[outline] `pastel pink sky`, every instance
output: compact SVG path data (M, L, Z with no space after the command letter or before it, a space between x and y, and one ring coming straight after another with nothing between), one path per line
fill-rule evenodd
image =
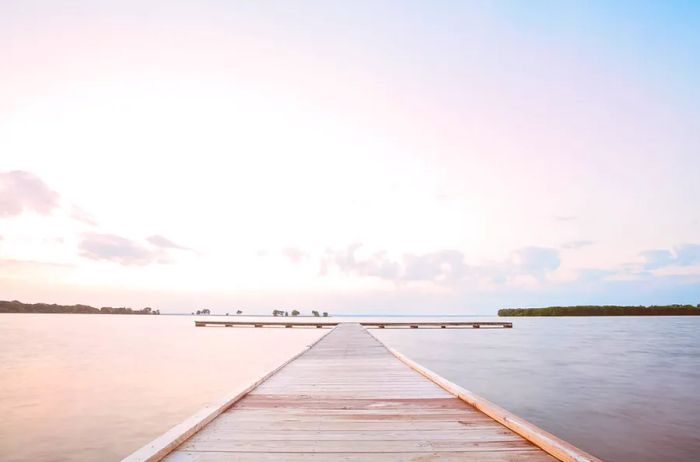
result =
M527 9L517 2L293 2L103 2L2 2L0 10L0 299L157 308L172 312L204 308L265 313L280 306L348 313L493 313L497 307L600 303L700 303L700 118L699 67L691 52L700 44L698 8L674 3L641 7L623 1L613 7L601 2L565 6L534 2Z

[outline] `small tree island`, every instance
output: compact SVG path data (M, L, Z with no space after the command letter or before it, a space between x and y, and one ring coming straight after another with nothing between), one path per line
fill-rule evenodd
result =
M289 316L289 312L287 311L274 309L273 311L272 309L272 316ZM291 315L296 317L302 315L300 311L296 309L291 310ZM321 313L320 312L316 310L312 310L311 312L313 317L320 317ZM328 313L327 312L323 312L322 316L324 317L328 317Z
M509 316L513 317L518 316L677 316L700 315L700 306L673 304L675 305L629 306L605 305L596 306L592 305L570 306L556 306L540 308L525 308L501 309L497 312L499 316Z

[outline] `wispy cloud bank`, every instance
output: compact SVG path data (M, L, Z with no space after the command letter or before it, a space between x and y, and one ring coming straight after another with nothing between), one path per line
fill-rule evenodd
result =
M59 194L49 188L40 178L26 171L12 171L10 172L0 173L0 217L4 216L9 217L19 215L26 211L32 211L44 215L50 214L59 204Z
M152 235L146 239L149 243L157 247L167 249L188 250L192 250L188 248L177 244L172 241L161 235Z
M20 269L53 268L70 268L75 267L75 265L43 261L29 260L7 259L0 259L0 269Z
M577 282L590 283L597 283L604 280L609 277L618 274L619 271L594 268L585 268L577 270Z
M644 264L642 268L651 270L652 269L656 269L673 264L674 260L674 257L670 250L662 249L655 249L653 250L648 250L640 253L640 255L644 260Z
M419 281L454 282L465 278L468 274L469 269L465 262L464 256L462 252L457 250L444 250L420 255L409 254L404 256L404 261L402 279L409 281Z
M362 244L353 244L343 251L328 251L325 257L321 259L321 274L327 274L331 269L335 268L342 272L364 277L374 277L395 282L432 282L440 284L454 284L470 280L487 279L495 283L505 283L510 277L526 275L541 279L561 265L559 253L556 249L534 246L526 247L513 251L507 260L499 263L476 265L467 264L464 253L455 249L447 249L421 254L405 254L400 258L392 258L383 250L361 257L357 255Z
M295 247L287 247L281 250L282 256L284 256L292 262L297 263L301 262L301 260L307 256L307 252L299 248Z
M341 272L349 273L361 276L377 277L383 279L394 280L399 277L399 264L387 257L386 252L380 251L368 256L358 258L355 253L363 244L356 243L349 246L347 249L338 251L328 251L326 256L321 259L321 274L325 274L334 266L338 268Z
M75 204L71 208L61 207L61 195L49 187L41 178L27 171L11 171L0 173L0 217L11 217L19 215L25 212L33 212L43 215L49 215L56 210L60 210L72 219L93 226L97 226L97 222L93 216Z
M675 249L676 259L677 264L682 266L686 266L693 265L700 262L700 245L696 244L686 244L679 246Z
M84 236L79 246L81 256L95 260L105 260L124 265L131 265L142 266L154 263L168 264L173 262L168 251L173 250L193 250L177 244L162 235L153 235L147 238L144 243L113 234L99 233L89 233Z
M70 215L72 219L82 222L91 226L97 226L98 224L94 217L90 214L78 206L74 205L71 209Z
M511 261L513 269L523 274L530 274L540 277L549 272L556 270L560 266L561 262L558 251L553 248L549 248L532 246L519 249L515 251L511 254Z
M696 244L685 244L675 247L673 251L666 249L652 249L639 253L644 260L643 268L649 270L657 269L670 266L691 266L700 263L700 245Z
M572 250L576 250L585 247L590 246L594 244L594 242L589 240L579 240L575 241L570 241L563 244L562 247L565 249Z
M137 265L141 266L153 263L168 263L167 256L164 251L159 249L153 250L142 245L137 242L117 235L109 234L90 233L85 235L79 246L81 256L95 260L105 260L114 262L123 265Z

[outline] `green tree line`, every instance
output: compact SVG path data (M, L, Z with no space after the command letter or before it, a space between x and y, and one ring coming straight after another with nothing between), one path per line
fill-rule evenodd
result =
M606 305L555 306L540 308L523 308L501 309L497 312L499 316L670 316L693 315L700 315L700 306L674 304L674 305L630 306Z
M12 301L0 301L0 313L66 313L89 314L130 314L153 315L160 315L160 310L152 310L149 306L140 310L136 310L126 307L113 308L115 307L107 307L97 308L87 305L78 304L74 305L64 305L40 303L28 304L16 300Z
M272 312L273 317L274 316L289 316L289 312L287 311L274 309ZM292 316L298 316L302 313L294 308L291 313ZM315 317L320 317L321 315L317 310L312 310L312 315ZM328 312L323 312L322 315L323 317L328 317Z

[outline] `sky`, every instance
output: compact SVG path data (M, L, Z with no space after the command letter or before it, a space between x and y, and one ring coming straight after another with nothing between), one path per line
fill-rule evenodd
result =
M164 312L188 312L198 309L267 313L274 308L316 309L336 313L429 314L493 314L498 308L558 305L700 303L700 4L693 1L530 1L196 1L5 1L0 2L0 299L100 306L154 307Z

